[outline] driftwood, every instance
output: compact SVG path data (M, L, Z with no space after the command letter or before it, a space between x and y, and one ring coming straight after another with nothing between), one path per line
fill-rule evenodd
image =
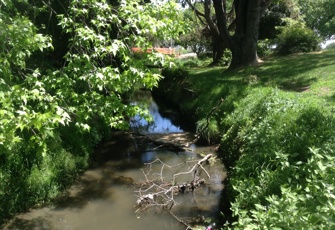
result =
M208 178L210 178L209 174L203 166L208 160L214 156L211 153L199 160L186 163L194 163L190 170L176 173L172 177L172 181L165 181L164 179L163 172L164 168L174 168L180 166L186 162L177 165L171 166L167 165L158 158L151 162L146 164L149 168L148 172L143 171L142 169L145 179L146 180L136 184L139 188L136 192L138 197L136 203L137 208L136 213L141 211L148 210L152 208L159 208L165 210L173 216L173 217L188 228L185 229L192 229L188 224L176 216L172 211L172 209L177 203L174 198L177 195L189 192L193 192L197 188L205 185L205 179L197 177L197 173L201 170L205 172ZM158 172L159 177L155 179L149 179L149 175L153 174L152 169L152 165L158 163L162 165L159 174ZM183 175L192 175L192 180L181 183L176 183L176 178Z

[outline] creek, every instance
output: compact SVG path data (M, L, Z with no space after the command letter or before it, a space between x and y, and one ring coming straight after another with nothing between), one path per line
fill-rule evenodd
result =
M101 144L95 154L95 164L78 178L77 182L67 190L51 205L44 207L32 209L25 213L19 214L8 223L5 229L31 230L35 229L62 230L89 230L94 229L103 230L107 229L166 230L181 230L187 228L172 216L156 206L147 211L136 212L137 188L134 184L145 180L144 172L149 168L146 164L158 158L167 165L176 165L183 162L200 159L207 154L215 154L214 147L191 145L187 151L179 152L156 148L151 144L147 143L144 150L130 132L119 132L114 134L110 141ZM203 172L200 176L205 179L206 185L195 189L194 191L176 196L174 205L172 209L175 215L190 225L203 224L212 220L219 215L219 207L225 175L224 166L217 160L210 165L204 166L209 175L210 179ZM132 126L134 130L140 131L144 135L150 135L157 139L167 138L174 142L190 141L193 137L191 133L186 133L178 123L178 117L172 109L163 109L155 103L149 92L145 92L135 97L133 103L141 105L148 105L154 122L150 124L138 117L132 118ZM168 170L164 170L164 178L170 178L176 173L190 170L191 164L185 164ZM152 176L162 171L162 164L152 164ZM179 178L179 180L190 180L187 175Z

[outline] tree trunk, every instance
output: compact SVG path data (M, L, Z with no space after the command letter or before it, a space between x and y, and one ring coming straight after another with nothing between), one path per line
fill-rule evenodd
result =
M213 60L209 66L214 66L219 65L224 53L224 51L227 47L222 40L220 36L216 36L212 35L212 42L213 56Z
M236 20L236 30L231 42L232 60L231 64L229 69L235 69L244 66L253 65L258 63L257 50L257 43L258 37L259 25L262 9L262 0L235 0Z
M235 25L235 32L232 37L229 33L227 23L227 13L225 7L225 0L213 0L217 21L218 28L223 41L228 46L232 53L232 61L230 65L229 70L235 69L244 66L253 65L258 63L257 50L257 45L259 26L260 18L263 11L266 7L270 4L271 0L234 0L234 6L236 14Z
M213 64L219 61L223 54L225 48L229 48L232 53L232 61L229 68L230 70L245 66L257 64L258 62L257 49L257 44L259 29L259 25L261 16L272 1L270 0L233 0L233 8L228 12L228 0L206 0L202 1L204 5L204 13L197 11L194 5L192 5L191 0L185 0L195 11L199 17L205 18L211 32L214 47L213 52ZM215 20L211 13L212 5L213 4L215 12ZM235 32L233 36L231 36L231 30L235 27ZM235 20L231 19L235 11ZM232 23L229 26L228 23ZM216 38L217 35L219 39Z

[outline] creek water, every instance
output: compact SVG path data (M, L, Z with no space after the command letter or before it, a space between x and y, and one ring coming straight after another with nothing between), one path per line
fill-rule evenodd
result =
M148 168L146 164L158 158L166 164L172 166L183 162L196 161L202 158L198 153L207 154L215 152L211 147L202 147L194 145L190 147L192 151L187 151L178 153L166 150L153 150L149 144L146 151L136 152L137 143L131 136L117 133L111 140L101 145L96 153L96 163L91 169L87 170L79 177L77 182L72 186L50 206L33 209L27 212L18 215L10 221L3 229L34 230L44 229L57 230L88 230L92 229L103 230L135 229L140 230L181 230L187 228L165 211L158 207L154 207L146 212L142 211L136 212L136 204L138 187L134 186L134 183L145 181L145 174ZM205 173L198 175L206 179L206 185L198 188L192 192L175 196L175 204L172 209L174 214L185 222L193 225L197 222L202 223L207 220L215 218L219 212L219 202L223 187L222 181L226 178L223 165L218 160L209 166L204 166L211 177L209 179ZM151 97L149 92L136 98L134 102L149 105L149 110L155 122L149 124L142 119L135 117L132 124L133 128L138 129L145 133L183 134L185 130L171 122L177 119L173 112L168 110L161 112L158 106ZM168 180L173 174L188 171L195 162L164 170L164 178ZM162 170L162 164L152 164L150 176L157 176ZM176 180L189 180L192 175L187 175ZM164 118L162 114L170 114L170 118Z

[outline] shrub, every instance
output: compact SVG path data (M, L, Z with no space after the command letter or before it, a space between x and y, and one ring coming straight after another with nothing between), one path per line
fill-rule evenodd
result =
M201 66L202 62L198 59L196 58L190 58L192 59L187 59L182 62L182 65L186 67L197 67Z
M204 52L198 55L199 60L200 59L204 59L211 58L213 57L213 53L211 52Z
M265 40L259 40L257 44L257 53L259 57L265 57L271 55L273 52L272 45L273 47L273 41L268 39L263 39Z
M228 66L230 63L232 59L232 54L230 50L226 49L225 48L223 55L222 60L221 58L220 65L223 66Z
M259 225L267 229L311 229L316 226L320 229L329 229L335 226L335 214L332 210L335 199L333 195L334 187L334 180L332 176L335 172L333 162L335 157L334 150L334 132L335 117L320 104L315 101L306 101L294 94L284 93L278 90L265 88L252 90L246 98L239 102L234 112L224 119L224 123L232 128L222 137L222 146L227 146L227 142L237 144L237 151L230 153L231 149L223 149L225 155L240 153L231 171L229 192L234 196L231 209L237 219L234 225L234 229L259 229Z
M161 74L164 78L162 81L171 80L182 81L187 77L189 73L188 72L185 68L181 67L165 67L167 68L163 68Z
M285 26L278 27L280 33L276 40L277 47L276 48L276 53L281 54L279 55L284 55L303 52L309 52L317 50L319 47L319 39L316 35L311 29L307 28L305 24L298 21L288 20Z

